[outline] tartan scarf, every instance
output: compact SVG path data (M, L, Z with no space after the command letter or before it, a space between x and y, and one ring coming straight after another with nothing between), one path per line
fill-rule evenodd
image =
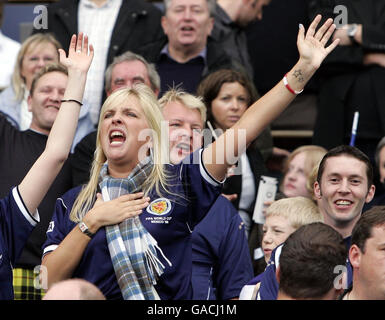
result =
M115 273L124 299L127 300L158 300L160 299L154 287L156 280L163 272L164 266L158 259L156 250L157 248L171 267L171 264L163 254L156 241L151 235L143 226L138 216L124 220L120 224L105 226L108 246ZM100 172L100 179L99 185L102 191L103 200L108 201L125 194L137 192L141 190L142 183L147 179L153 167L152 158L148 157L136 166L127 178L113 178L108 175L108 162L104 164Z

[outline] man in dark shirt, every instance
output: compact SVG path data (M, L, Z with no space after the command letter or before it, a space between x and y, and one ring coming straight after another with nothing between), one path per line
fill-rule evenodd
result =
M342 145L328 151L323 158L320 163L316 182L314 184L314 192L320 212L324 218L324 223L332 227L342 235L346 247L350 249L351 241L351 236L353 228L359 219L361 215L364 204L370 202L373 198L375 191L375 187L373 184L373 170L369 159L363 152L356 148L350 146ZM276 261L279 262L280 247L277 247L274 251L262 278L258 295L258 299L265 300L276 299L278 290L278 284L275 277ZM352 268L348 259L346 265L348 285L350 285L352 280Z
M63 97L68 78L66 69L58 65L52 65L44 68L37 76L32 85L28 102L28 107L33 115L32 122L29 130L23 131L17 130L0 115L0 182L0 198L6 196L11 188L19 184L36 160L44 151L47 139L60 106L60 101ZM42 253L41 247L45 240L45 233L52 215L56 199L71 187L71 176L70 165L66 162L42 202L38 209L40 216L40 222L31 234L23 251L14 268L14 299L40 299L43 291L34 287L34 279L39 276L38 266L40 265Z
M252 80L253 78L253 69L248 50L246 34L244 28L256 19L261 20L263 7L268 4L271 0L218 0L217 3L214 16L215 21L213 30L211 36L216 40L222 43L224 49L229 56L243 66Z
M213 16L215 8L215 0L190 0L186 1L178 0L164 0L165 13L161 21L162 28L167 37L144 47L140 48L137 52L145 57L148 61L156 63L157 69L161 78L161 95L171 87L178 86L190 93L195 93L198 84L205 75L220 68L229 67L236 67L229 56L225 53L221 44L209 37L213 28L214 21Z

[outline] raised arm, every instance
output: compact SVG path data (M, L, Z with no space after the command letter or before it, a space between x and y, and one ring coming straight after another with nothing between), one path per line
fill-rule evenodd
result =
M59 172L68 156L70 150L77 126L80 108L80 104L73 101L62 102L61 106L51 130L46 144L46 148L34 164L18 187L21 196L30 213L34 213L40 203ZM60 62L68 68L68 81L63 100L67 100L71 99L81 102L83 97L87 73L93 57L93 48L91 44L88 50L88 39L86 35L84 39L83 45L83 35L81 32L78 37L73 35L69 49L68 58L62 49L59 49L60 58Z
M218 181L222 181L226 175L227 167L235 162L236 158L245 151L247 145L253 141L267 125L273 121L289 104L295 97L296 95L289 90L281 80L277 85L251 106L246 111L241 118L233 127L229 129L214 142L203 151L203 161L208 172ZM298 61L295 65L287 74L288 86L295 91L301 91L319 67L325 58L338 44L339 40L337 39L329 46L325 47L327 42L335 29L332 19L328 19L317 31L317 27L321 19L319 14L311 24L306 34L304 28L301 24L300 26L297 39L297 45L300 57ZM246 139L241 138L243 133Z

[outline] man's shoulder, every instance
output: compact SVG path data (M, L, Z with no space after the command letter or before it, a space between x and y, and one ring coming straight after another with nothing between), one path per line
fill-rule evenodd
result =
M159 60L160 54L163 48L168 42L167 37L165 36L161 38L144 45L135 50L135 53L142 55L145 59L151 63L155 63Z
M211 211L215 211L217 215L216 217L217 219L222 221L224 220L228 222L235 220L241 219L238 213L238 212L233 205L228 199L221 195L220 195L215 202L210 210Z
M20 48L21 44L13 39L8 37L1 33L1 29L0 31L0 37L2 42L2 46L6 48L5 52L9 54L9 53L18 52L18 51ZM12 52L7 52L10 51Z
M225 49L224 42L209 36L207 42L207 56L208 72L213 72L223 68L230 68L242 71L244 72L243 67L228 54Z
M217 4L216 7L214 14L214 26L212 31L210 37L216 41L223 41L229 34L233 32L233 28L231 26L232 21L225 11Z
M127 10L132 11L143 10L146 12L140 12L145 15L145 16L150 14L153 15L161 16L162 14L161 10L157 7L151 3L141 0L123 0L122 3L121 10Z
M54 11L77 7L79 3L79 0L68 0L64 1L60 1L54 2L49 4L49 11L53 12Z

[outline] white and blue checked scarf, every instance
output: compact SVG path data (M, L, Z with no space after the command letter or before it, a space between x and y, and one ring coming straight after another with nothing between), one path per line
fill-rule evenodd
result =
M117 279L124 299L127 300L156 300L160 299L154 287L156 280L163 272L164 266L158 259L156 250L157 248L171 267L171 264L163 254L156 241L151 235L143 226L138 216L127 219L117 225L105 226L108 246ZM100 181L99 185L105 202L125 194L137 192L141 190L141 185L147 178L152 169L152 162L149 156L146 159L137 165L127 178L113 178L108 175L108 166L107 161L103 166L100 173Z

